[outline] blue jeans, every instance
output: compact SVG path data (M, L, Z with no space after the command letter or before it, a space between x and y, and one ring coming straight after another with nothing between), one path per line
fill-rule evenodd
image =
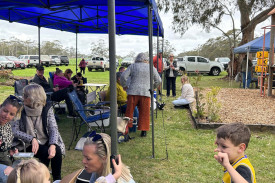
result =
M8 167L6 165L2 164L0 164L0 183L6 183L7 181L8 176L4 174L4 170Z
M247 76L247 89L248 87L249 88L251 81L251 72L248 72ZM242 72L243 87L244 88L246 88L245 86L246 80L246 72Z
M171 102L176 106L178 106L190 104L190 102L188 100L184 99L178 99Z

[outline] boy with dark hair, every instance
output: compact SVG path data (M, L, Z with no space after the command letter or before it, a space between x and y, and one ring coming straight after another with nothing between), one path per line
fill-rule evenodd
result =
M224 183L256 183L255 171L253 167L245 154L245 151L248 146L250 139L251 134L249 128L242 123L230 123L232 124L227 124L220 127L216 130L217 134L215 143L218 147L214 150L219 153L213 157L224 167L224 175L222 181Z

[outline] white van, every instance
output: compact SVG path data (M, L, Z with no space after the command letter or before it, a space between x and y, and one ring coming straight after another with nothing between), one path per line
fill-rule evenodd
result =
M20 55L18 58L19 60L24 62L27 67L30 67L35 66L39 64L39 56L37 55Z

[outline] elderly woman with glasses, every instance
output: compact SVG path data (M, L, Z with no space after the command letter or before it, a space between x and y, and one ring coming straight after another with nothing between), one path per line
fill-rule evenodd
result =
M23 140L26 144L27 152L33 152L36 158L37 158L44 164L48 167L50 162L51 162L53 180L60 180L61 176L62 154L65 154L65 146L61 137L59 133L57 124L54 115L53 109L51 103L46 103L46 95L43 87L37 84L31 84L24 87L23 92L24 103L24 107L22 111L20 120L15 121L13 127L13 132L14 136ZM18 146L18 150L23 150L23 146Z
M130 65L127 69L121 76L120 82L123 87L127 92L128 96L127 97L127 107L126 111L125 116L133 118L133 113L136 106L138 106L139 115L139 119L138 130L141 130L141 137L145 137L148 130L149 132L150 124L150 100L151 95L149 89L150 91L150 79L149 58L143 53L139 53L135 59L135 63ZM156 69L153 66L153 76L154 88L156 88L161 84L161 79ZM127 79L131 79L129 85L128 84ZM130 122L129 127L131 127L134 125Z
M102 182L101 179L108 183L116 183L114 182L123 183L134 183L132 176L128 167L122 163L119 154L118 157L118 163L117 165L113 159L112 161L115 171L112 175L111 160L111 138L108 134L102 133L96 134L94 130L91 138L87 138L84 144L83 150L82 152L83 158L82 162L87 173L91 173L90 183L98 182ZM66 176L62 179L60 183L65 183L69 182L74 183L77 181L78 176L82 173L83 169L81 169L71 174Z
M14 153L18 153L18 150L12 147L12 142L14 137L13 135L11 126L10 121L19 117L21 112L22 106L22 105L21 101L14 96L10 95L0 106L0 182L6 182L7 178L7 177L13 169L11 166L12 164L12 159L9 157L12 157Z

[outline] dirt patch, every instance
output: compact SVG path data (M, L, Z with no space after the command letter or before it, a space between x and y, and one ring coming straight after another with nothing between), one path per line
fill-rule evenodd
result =
M261 98L259 89L247 89L225 88L221 88L221 89L217 97L222 106L219 114L221 119L218 123L242 122L246 124L270 124L275 125L275 97L268 97L266 96ZM202 91L203 96L211 89L206 89ZM206 119L201 121L201 123L207 123Z

